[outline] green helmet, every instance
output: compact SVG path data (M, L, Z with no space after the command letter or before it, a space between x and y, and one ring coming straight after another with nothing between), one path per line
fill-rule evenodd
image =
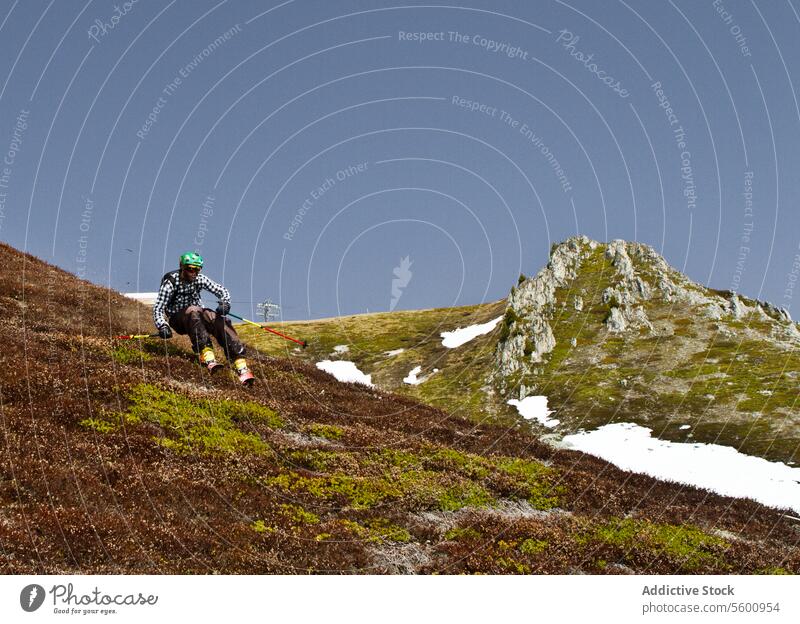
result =
M201 268L203 267L203 258L198 253L192 252L188 252L180 255L180 266L191 266Z

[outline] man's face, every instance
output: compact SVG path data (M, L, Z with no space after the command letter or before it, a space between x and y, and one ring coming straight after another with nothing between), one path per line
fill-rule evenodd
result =
M187 265L183 265L181 268L181 278L185 281L191 282L195 280L198 274L199 274L200 268Z

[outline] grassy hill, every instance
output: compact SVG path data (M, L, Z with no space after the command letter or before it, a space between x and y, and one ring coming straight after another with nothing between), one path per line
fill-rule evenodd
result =
M244 338L263 352L276 357L289 357L313 363L328 359L352 361L361 371L372 375L372 382L381 388L416 398L424 402L479 421L490 417L512 423L517 420L514 411L497 405L486 393L489 372L493 368L497 332L478 337L463 347L452 349L442 346L441 332L486 322L504 314L506 301L498 301L486 304L449 308L364 314L311 321L275 323L269 326L292 336L299 336L309 343L305 350L251 326L244 325L237 329ZM417 386L402 381L414 367L420 367L419 377L427 380ZM336 346L346 346L348 351L336 352Z
M253 352L251 359L260 384L248 391L226 374L211 377L195 364L186 339L117 342L113 335L151 331L149 309L116 293L90 284L33 257L0 244L0 333L6 364L0 371L0 573L524 573L797 573L800 569L797 523L779 511L624 472L596 458L543 446L526 427L504 425L488 416L481 422L419 402L413 397L355 384L343 384L301 359ZM481 305L462 318L470 323L490 317L498 311ZM419 324L420 337L436 330L436 319ZM431 364L455 353L438 354L431 348ZM387 341L380 349L402 348Z
M533 394L546 395L560 422L551 437L617 422L630 422L651 428L655 436L675 442L703 442L732 446L744 453L794 465L800 462L800 331L784 312L764 303L697 285L669 265L649 247L634 243L602 244L577 236L551 249L551 263L535 276L521 279L505 300L467 307L362 315L316 321L277 323L273 327L310 341L306 352L251 327L241 329L248 340L269 354L316 362L325 358L351 360L381 388L410 396L479 422L511 423L519 416L506 400ZM484 322L499 316L505 317L495 330L453 350L442 346L441 332ZM417 386L404 383L402 379L417 365L427 380ZM348 352L334 353L336 345L348 346Z

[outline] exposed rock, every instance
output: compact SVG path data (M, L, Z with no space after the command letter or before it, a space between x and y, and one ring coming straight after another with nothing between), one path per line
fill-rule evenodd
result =
M582 311L584 306L583 299L579 296L575 296L574 301L574 309L577 311Z
M557 246L553 252L549 264L553 277L559 284L563 284L568 280L574 279L580 263L581 256L585 255L584 246L588 246L589 240L586 236L574 237Z
M631 305L638 299L628 290L609 287L604 290L601 296L602 303L613 305L611 306L624 305Z
M617 333L625 331L627 327L627 322L620 308L615 306L611 308L608 316L605 321L608 332Z
M523 366L522 361L524 356L525 336L521 334L516 334L508 338L503 342L498 345L498 349L496 353L496 363L498 371L501 375L506 376L515 372Z
M541 362L543 356L555 347L555 337L548 322L557 304L555 294L556 288L563 287L576 277L581 261L596 247L586 236L571 238L552 249L549 264L534 277L526 279L508 296L507 317L514 319L508 325L508 337L499 343L496 358L497 371L503 377L520 370L524 373L531 373L529 364Z
M535 317L531 323L530 337L533 345L533 349L530 355L530 362L541 362L543 355L552 351L556 344L556 341L550 325L542 317Z
M556 280L552 271L547 267L533 278L529 278L520 284L516 291L509 296L509 304L518 314L532 310L540 310L555 303L554 294L555 288L563 283Z
M640 298L647 300L651 297L651 290L647 283L639 277L637 276L634 280L637 292Z
M769 320L772 318L765 310L760 303L756 303L755 310L759 320Z
M715 303L715 300L707 296L695 288L677 287L675 290L675 298L684 303L693 306L700 307Z
M674 296L678 289L676 285L668 278L662 276L658 282L658 288L662 294L663 300L669 302L673 301Z
M626 316L630 325L636 328L640 328L642 327L647 328L651 333L653 329L652 325L649 320L643 307L639 306L632 309L626 310Z
M521 369L531 372L525 364L541 362L543 355L552 351L556 344L554 335L550 326L545 320L536 316L530 323L527 331L510 336L498 351L496 358L500 374L507 375Z
M772 318L779 321L792 321L788 311L784 308L779 308L768 302L759 302L759 307L763 307L766 313Z
M625 331L629 328L634 328L645 327L652 333L653 327L649 320L643 307L641 306L621 305L623 306L612 306L605 320L606 327L611 332L617 333ZM623 297L628 301L633 301L628 297Z
M739 319L744 318L747 314L749 310L746 305L741 302L738 297L734 292L730 297L729 304L729 310L732 315L734 319Z
M715 303L711 303L706 305L701 308L702 314L704 317L713 320L719 320L722 318L724 310L721 306Z
M625 240L615 239L608 244L605 254L607 258L611 259L613 264L617 270L618 274L624 279L634 280L634 271L633 264L627 252Z

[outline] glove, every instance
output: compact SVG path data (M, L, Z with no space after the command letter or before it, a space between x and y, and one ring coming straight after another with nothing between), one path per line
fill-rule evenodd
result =
M216 314L221 316L225 316L230 312L231 306L229 302L224 301L220 301L218 306L216 310Z
M159 337L165 340L172 338L172 329L167 325L159 327L158 332Z

